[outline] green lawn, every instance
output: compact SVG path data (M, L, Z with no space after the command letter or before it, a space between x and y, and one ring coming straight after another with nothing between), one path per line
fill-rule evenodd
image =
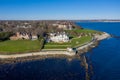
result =
M70 46L68 45L63 45L65 46L61 45L62 46L58 45L45 45L43 49L68 49L66 48Z
M84 33L99 33L100 31L93 30L87 29L75 29L73 30L66 30L67 32L71 32Z
M78 38L74 38L70 41L72 42L64 43L52 43L54 42L47 43L44 45L44 49L66 49L68 47L72 47L73 48L81 45L92 40L92 37L88 36L83 36L85 37Z
M30 52L35 51L39 51L40 49L40 42L37 40L33 41L29 40L17 40L15 41L10 40L6 41L0 42L0 53L2 54L6 54L19 53Z
M66 43L59 43L49 42L51 43L47 43L44 45L44 49L65 49L70 46L70 42Z
M70 38L71 37L76 37L81 33L87 34L91 33L92 34L97 33L101 34L101 32L99 31L87 29L76 29L72 30L66 30L66 32L69 33Z
M83 36L85 37L77 38L73 38L71 42L71 47L73 47L73 48L81 45L92 40L92 37L88 36Z
M72 31L74 31L80 33L93 33L98 32L98 31L87 29L76 29Z
M49 42L51 43L46 43L46 45L69 45L70 42L61 43Z

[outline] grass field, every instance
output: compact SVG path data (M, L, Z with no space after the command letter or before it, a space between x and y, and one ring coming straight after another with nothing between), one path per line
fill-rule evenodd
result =
M45 44L44 49L67 49L68 46L69 48L69 45L46 45Z
M51 43L47 43L44 45L44 49L65 49L70 46L70 42L66 43L59 43L49 42Z
M77 46L79 46L83 44L92 40L92 37L88 36L83 36L85 37L77 38L73 38L71 42L71 47L73 47L73 48Z
M82 33L87 34L91 33L92 34L97 33L101 34L101 32L99 31L87 29L75 29L73 30L66 30L66 32L69 33L70 38L71 37L75 37L79 36L75 34L78 34Z
M53 43L53 42L45 44L44 47L44 49L66 49L68 47L72 47L73 48L77 46L79 46L83 44L92 40L92 37L88 36L83 36L85 37L78 38L74 38L70 41L72 42L64 43Z
M84 33L100 33L100 31L93 30L87 29L75 29L73 30L66 30L67 32L71 32Z
M35 51L39 51L40 49L40 42L37 40L33 41L29 40L15 40L17 41L7 40L9 41L0 42L0 53L3 54L8 54L19 53L30 52Z

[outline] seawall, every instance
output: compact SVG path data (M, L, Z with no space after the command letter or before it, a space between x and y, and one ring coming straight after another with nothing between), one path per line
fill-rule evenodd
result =
M70 53L66 51L44 51L42 52L35 52L31 53L19 54L5 55L0 55L0 57L1 59L14 58L26 57L33 56L39 56L52 55L64 55L71 56L76 55L74 53Z

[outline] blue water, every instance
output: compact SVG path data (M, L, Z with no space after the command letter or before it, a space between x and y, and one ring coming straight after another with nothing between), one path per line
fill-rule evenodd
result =
M90 55L87 57L89 57L92 63L94 73L94 77L93 75L92 80L120 80L120 38L112 38L102 41L98 47L92 50L92 52L88 52L87 55ZM97 30L104 31L117 36L120 36L120 23L106 23L98 22L100 23L96 22L91 22L87 23L86 22L82 23L77 23L77 24L85 27L86 28Z
M95 30L104 31L117 36L120 36L120 22L77 22L76 24L85 28L91 29Z
M9 64L1 65L0 63L0 80L85 80L85 69L82 65L81 67L81 61L78 59L74 59L70 61L69 60L65 58L57 59L53 58L55 59L48 59L23 62L18 63L14 64ZM109 38L111 39L107 39L100 42L99 46L93 49L90 52L86 53L86 57L88 58L88 63L92 63L88 66L92 65L92 69L89 71L93 71L93 75L91 76L91 80L120 80L120 39L118 38ZM114 23L90 22L77 22L76 24L83 26L81 27L97 30L104 31L117 36L120 36L120 23Z
M84 69L85 68L81 67L80 61L79 59L75 59L71 61L68 60L64 58L60 58L62 59L53 59L37 60L28 62L24 62L13 64L0 65L0 80L86 80L84 79L85 75Z

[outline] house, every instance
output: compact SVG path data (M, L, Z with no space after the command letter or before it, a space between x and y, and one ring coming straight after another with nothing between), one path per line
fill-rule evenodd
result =
M56 26L60 29L68 30L72 30L73 28L72 24L68 23L63 23L65 22L61 23L51 24L54 26Z
M38 38L38 36L36 35L32 35L31 38L31 40L37 40Z
M23 33L17 32L16 34L10 37L10 40L14 40L25 39L30 39L28 34L27 33Z
M10 37L10 40L18 40L23 39L30 40L28 39L33 40L37 40L38 38L38 36L34 34L32 34L32 35L27 33L23 33L17 32L16 34Z
M72 25L70 24L60 24L59 23L58 28L66 30L72 30Z
M46 41L50 42L50 41L59 43L62 42L68 42L69 40L69 38L65 32L59 33L60 32L56 33L50 33L50 36L48 40Z
M31 28L33 26L30 25L26 25L28 26L24 25L17 25L17 28Z
M31 24L27 23L22 24L18 25L17 24L17 28L32 28Z

